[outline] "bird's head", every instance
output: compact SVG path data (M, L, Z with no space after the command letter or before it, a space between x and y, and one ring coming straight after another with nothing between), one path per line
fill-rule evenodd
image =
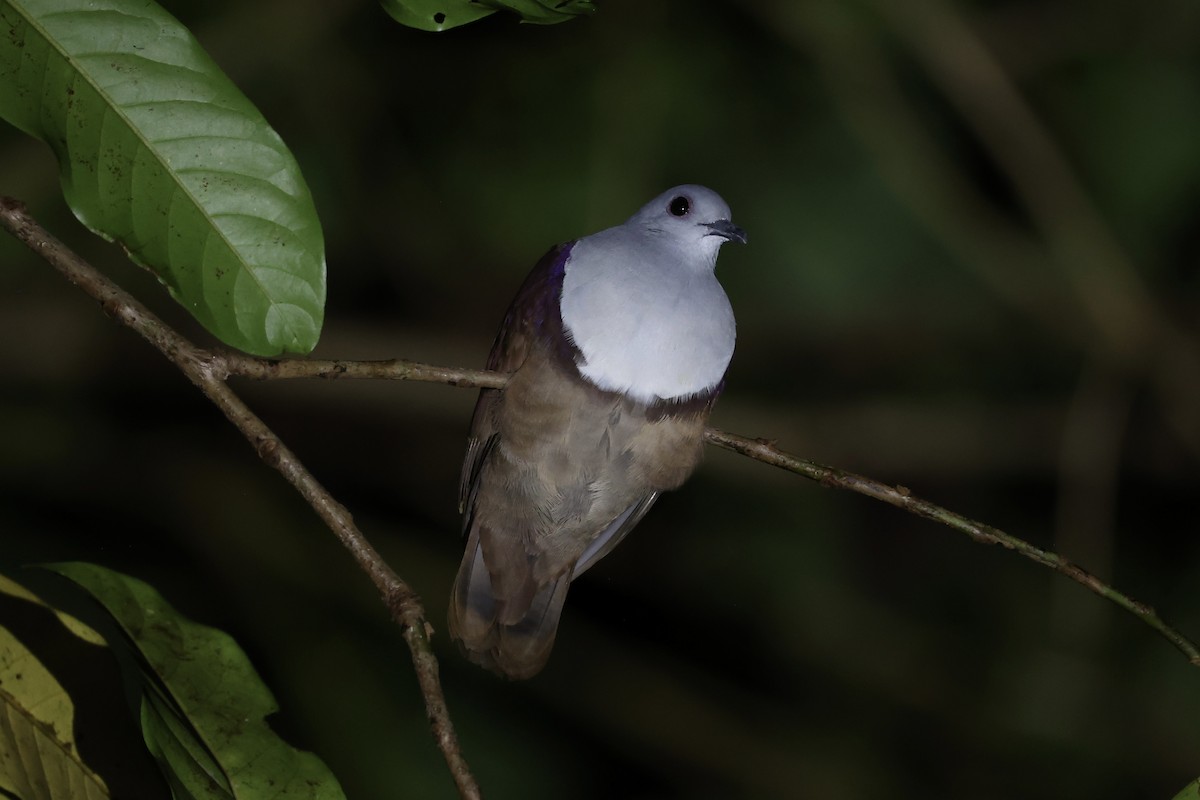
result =
M715 191L699 185L682 185L671 188L648 203L628 221L628 225L638 228L688 258L713 267L719 247L727 241L745 243L747 239L745 232L732 222L729 206Z

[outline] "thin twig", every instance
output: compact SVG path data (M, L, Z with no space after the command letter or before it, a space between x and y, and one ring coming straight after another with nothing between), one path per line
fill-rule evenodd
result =
M440 383L467 388L503 388L507 378L502 374L488 371L445 367L400 359L369 361L299 359L266 359L235 352L224 352L219 355L219 367L225 376L238 376L261 380L299 378L340 379L344 378L405 380Z
M19 201L0 196L0 224L101 305L105 312L141 335L178 367L225 415L253 446L260 457L288 480L332 530L380 592L394 620L401 626L425 702L432 731L462 798L480 798L480 792L459 747L440 683L437 661L428 638L424 609L418 594L390 568L354 524L350 512L327 492L290 449L225 383L229 362L240 359L198 348L155 316L151 311L70 250L33 220Z
M1200 649L1186 637L1163 621L1151 607L1132 599L1082 568L1055 553L1043 550L1021 539L994 527L972 520L915 496L906 487L889 485L860 475L798 458L780 450L772 442L761 439L751 439L709 427L705 434L707 442L819 482L822 486L845 489L877 499L920 516L940 523L969 536L979 543L999 545L1064 575L1130 612L1163 636L1182 652L1194 666L1200 667Z

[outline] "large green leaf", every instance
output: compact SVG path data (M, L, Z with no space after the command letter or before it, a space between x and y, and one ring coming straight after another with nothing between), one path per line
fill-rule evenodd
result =
M311 351L319 337L325 300L325 266L322 233L312 200L295 160L258 111L223 74L184 27L154 3L143 0L0 0L0 116L49 144L59 160L65 197L78 218L96 233L120 243L134 260L152 270L184 307L225 343L257 355Z
M565 21L580 15L594 13L595 5L589 0L381 0L382 6L396 20L407 26L430 31L442 31L468 23L502 10L518 14L523 21L540 24L550 24Z
M141 713L142 731L148 747L160 764L177 799L187 798L252 800L283 797L310 800L342 800L344 796L334 776L315 755L294 749L277 736L264 719L278 709L275 700L237 644L227 634L191 621L177 613L153 588L135 579L90 564L70 563L50 567L83 587L102 604L136 648L142 686Z

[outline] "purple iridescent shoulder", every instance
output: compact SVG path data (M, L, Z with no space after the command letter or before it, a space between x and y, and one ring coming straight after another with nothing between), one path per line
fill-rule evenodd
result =
M560 309L560 301L565 270L574 241L554 246L536 263L523 282L509 307L488 361L488 369L498 369L505 357L506 342L515 335L520 338L533 337L551 345L556 352L566 347L563 355L573 358L573 347L564 335Z

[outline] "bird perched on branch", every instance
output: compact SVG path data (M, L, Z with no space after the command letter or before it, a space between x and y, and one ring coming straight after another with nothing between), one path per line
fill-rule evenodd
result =
M717 193L698 185L682 185L660 195L622 224L551 249L531 271L508 310L487 362L487 368L511 374L506 388L482 390L475 409L461 481L460 504L467 543L450 601L449 630L469 659L510 679L530 678L543 668L549 656L570 582L608 554L646 514L661 492L679 487L700 463L707 418L722 388L735 343L735 322L730 304L714 273L719 248L727 241L746 242L745 232L731 221L730 209Z

